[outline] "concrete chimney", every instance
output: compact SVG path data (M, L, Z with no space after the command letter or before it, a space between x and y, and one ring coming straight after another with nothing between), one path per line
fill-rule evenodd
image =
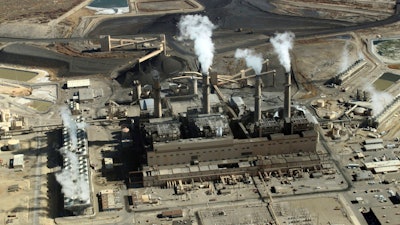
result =
M287 72L285 73L286 79L285 91L284 96L284 107L283 118L286 119L286 118L290 119L291 115L291 73L289 72Z
M193 86L193 94L196 95L198 94L198 82L196 78L197 77L192 76L192 80L193 84L192 82Z
M134 80L134 85L136 89L136 95L138 96L134 96L138 98L136 99L139 100L141 98L142 90L141 84L139 80Z
M153 80L154 102L154 117L159 118L163 117L162 116L162 112L161 97L161 91L160 78L158 74L157 75L153 75Z
M256 82L255 99L255 105L254 118L254 122L257 122L261 120L261 90L262 86L261 77L260 75L256 75Z
M241 82L242 86L247 86L248 82L248 80L244 78L246 78L246 72L245 70L241 70L240 73Z
M202 88L203 100L202 98L203 106L203 113L205 114L209 114L210 112L210 104L209 100L210 90L210 82L209 78L208 73L203 73L202 75L203 81Z

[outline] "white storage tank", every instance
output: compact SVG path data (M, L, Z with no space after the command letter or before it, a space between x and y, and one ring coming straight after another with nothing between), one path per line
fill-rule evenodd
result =
M20 141L16 139L11 139L7 141L8 145L8 149L11 150L9 151L16 150L20 149Z
M366 111L366 108L360 107L358 107L354 109L354 113L357 115L364 115Z

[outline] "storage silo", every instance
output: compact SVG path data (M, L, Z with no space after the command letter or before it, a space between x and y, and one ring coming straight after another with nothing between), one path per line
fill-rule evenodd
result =
M20 141L16 139L10 139L9 141L8 139L7 145L8 143L8 148L10 151L15 150L21 149L20 148Z

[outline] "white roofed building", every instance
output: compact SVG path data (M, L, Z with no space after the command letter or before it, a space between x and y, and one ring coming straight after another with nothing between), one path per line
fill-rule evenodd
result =
M90 85L90 79L79 79L75 80L68 80L67 83L67 88L78 88L89 87Z

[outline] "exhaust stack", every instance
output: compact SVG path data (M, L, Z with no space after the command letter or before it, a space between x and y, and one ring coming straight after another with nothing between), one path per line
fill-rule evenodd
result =
M208 73L202 73L203 82L202 87L202 91L203 97L202 102L203 100L203 113L205 114L209 114L210 112L210 104L209 100L210 88L210 82L209 78Z
M254 119L255 121L253 122L257 122L260 121L262 116L261 115L261 90L262 86L261 79L260 75L256 75L256 83L255 100L255 109L254 114L255 112Z
M158 74L157 75L153 75L153 81L154 99L154 117L159 118L163 117L162 116L162 112L161 97L161 91L160 78Z
M198 95L198 82L196 78L197 77L192 76L193 92L194 95Z
M288 118L290 121L291 113L291 74L290 72L286 72L285 75L287 80L286 81L284 97L284 108L283 117L284 119Z

